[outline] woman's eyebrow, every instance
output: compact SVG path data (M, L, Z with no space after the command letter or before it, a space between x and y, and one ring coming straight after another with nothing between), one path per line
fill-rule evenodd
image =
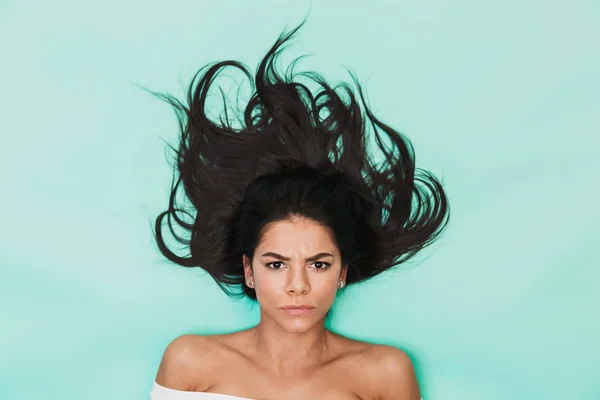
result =
M306 257L306 261L315 261L322 258L327 257L334 257L333 254L328 253L324 252L322 252L307 258ZM287 261L292 260L288 257L286 257L274 252L267 252L262 255L264 257L270 257L278 259L283 261Z

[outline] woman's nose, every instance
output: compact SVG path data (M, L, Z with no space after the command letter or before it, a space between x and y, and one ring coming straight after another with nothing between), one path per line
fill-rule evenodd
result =
M306 272L303 268L291 268L289 271L289 275L287 283L286 291L289 293L302 294L306 293L310 290L310 286Z

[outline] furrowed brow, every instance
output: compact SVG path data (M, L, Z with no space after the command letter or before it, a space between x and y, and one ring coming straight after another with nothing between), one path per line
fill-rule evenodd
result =
M286 257L274 252L267 252L262 255L264 257L270 257L278 259L283 261L287 261L292 260L288 257ZM329 253L322 252L307 258L306 261L315 261L325 257L333 257L333 255Z

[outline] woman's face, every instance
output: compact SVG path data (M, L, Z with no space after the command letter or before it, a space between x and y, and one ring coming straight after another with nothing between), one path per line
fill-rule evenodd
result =
M261 308L261 318L270 318L290 332L300 332L308 329L324 318L335 300L340 280L345 284L347 267L342 268L340 252L332 238L331 231L312 220L300 217L276 222L269 225L262 236L252 259L252 270L248 258L244 256L246 284L254 288ZM297 314L285 311L281 308L293 305L307 305L313 307L309 311Z

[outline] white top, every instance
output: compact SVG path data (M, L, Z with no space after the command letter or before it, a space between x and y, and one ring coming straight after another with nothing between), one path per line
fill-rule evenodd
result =
M172 389L162 386L155 382L154 383L150 396L150 400L194 400L198 399L205 400L254 400L252 399L216 393L206 392L184 391Z
M254 400L252 399L216 393L188 391L176 390L162 386L155 382L154 383L150 395L150 400L201 400Z

